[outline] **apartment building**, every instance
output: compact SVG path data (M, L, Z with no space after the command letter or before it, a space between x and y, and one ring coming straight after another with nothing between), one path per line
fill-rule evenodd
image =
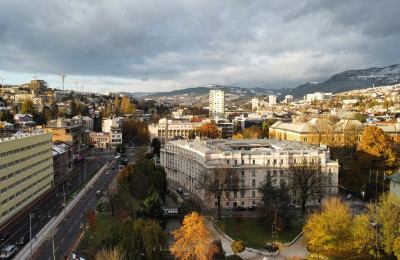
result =
M111 142L109 133L97 132L91 131L90 134L90 144L95 148L99 148L108 149L110 146Z
M43 132L41 133L26 133L8 137L0 138L0 186L1 190L0 224L2 224L17 213L27 205L50 188L53 182L53 155L52 132Z
M289 168L291 164L299 163L305 160L319 164L325 177L324 194L328 196L338 194L338 182L339 162L330 159L330 153L327 148L309 145L301 143L264 139L231 140L227 139L211 140L197 140L184 140L170 141L161 150L160 163L165 168L168 179L176 182L180 185L199 195L206 205L213 207L217 206L215 198L206 198L204 190L198 189L198 180L202 173L206 172L212 174L218 170L227 170L235 172L239 178L239 186L237 191L230 194L230 200L224 198L222 202L223 207L229 208L240 205L245 207L258 204L262 198L258 191L259 187L267 175L270 175L274 186L279 185L281 181L290 183ZM293 199L292 204L299 204L300 198L296 197L299 193L294 190L290 190ZM310 204L317 204L321 202L321 196L317 196L306 202Z
M225 95L223 90L210 90L209 95L209 112L210 118L218 116L219 117L224 117L225 115L225 107L224 103L225 99Z
M166 137L166 132L168 136L168 140L172 140L176 137L181 137L188 140L190 132L196 129L201 127L204 121L197 122L188 121L172 120L168 120L168 125L165 118L159 120L158 124L151 124L148 126L150 135L150 141L154 138L158 138L164 144Z

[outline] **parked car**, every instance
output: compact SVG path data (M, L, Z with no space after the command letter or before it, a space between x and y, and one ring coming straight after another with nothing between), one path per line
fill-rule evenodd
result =
M0 235L0 242L3 243L8 239L9 239L10 235L10 234L11 233L8 232L4 233Z
M187 193L182 193L182 197L185 199L189 198L189 194Z
M254 205L251 206L247 208L249 209L247 210L252 211L256 210L256 206Z
M352 198L352 194L349 194L345 197L349 200L353 199Z
M177 188L176 192L180 194L184 192L183 191L182 188Z
M14 256L17 251L17 247L13 245L8 245L10 246L7 246L5 250L1 252L0 259L10 259Z
M241 206L236 206L235 208L234 206L232 210L235 211L244 211L247 209L245 207Z
M22 246L26 244L28 241L29 243L30 237L29 233L26 234L20 238L18 242L18 246Z

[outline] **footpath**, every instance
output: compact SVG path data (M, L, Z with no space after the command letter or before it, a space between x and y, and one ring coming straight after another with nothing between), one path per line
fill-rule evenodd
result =
M57 216L52 218L38 233L35 238L33 237L31 241L24 246L18 253L14 259L29 259L31 254L31 245L32 247L32 253L34 253L36 249L40 247L42 243L46 240L51 233L60 223L64 218L66 214L67 216L72 209L73 209L80 199L84 196L85 192L85 188L82 189L74 198ZM107 163L98 171L86 185L86 189L87 189L94 184L105 170L109 167L109 163Z

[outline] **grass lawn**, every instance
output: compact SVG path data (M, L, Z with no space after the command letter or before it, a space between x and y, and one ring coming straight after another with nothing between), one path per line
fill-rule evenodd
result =
M227 217L217 222L217 226L230 237L235 240L243 240L246 244L246 246L257 249L262 249L267 242L271 242L272 238L271 229L273 223L259 223L258 218L252 217L242 217L242 222L238 223L234 217ZM278 232L278 240L282 243L286 243L291 241L301 232L303 223L299 221L294 221L291 228L286 230L282 230Z

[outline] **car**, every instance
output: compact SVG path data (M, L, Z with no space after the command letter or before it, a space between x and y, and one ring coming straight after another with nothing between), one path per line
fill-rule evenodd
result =
M235 208L234 206L232 210L235 211L244 211L247 209L245 207L241 206L236 206Z
M180 194L184 192L183 191L182 188L178 188L177 187L176 192Z
M98 189L96 192L96 195L100 195L101 193L100 189L99 191Z
M13 245L8 245L10 246L7 246L5 250L1 252L0 259L10 259L14 256L17 251L17 246Z
M250 206L248 208L249 211L252 211L256 210L256 206L254 205Z
M185 199L189 198L189 194L187 193L182 193L182 197Z
M17 244L19 245L17 246L22 246L26 244L28 241L29 243L30 238L30 234L28 233L23 236L21 237L20 238Z
M349 200L353 199L352 198L352 194L349 194L345 197Z
M10 233L8 232L1 234L0 237L0 242L2 243L6 242L9 238L10 237Z

